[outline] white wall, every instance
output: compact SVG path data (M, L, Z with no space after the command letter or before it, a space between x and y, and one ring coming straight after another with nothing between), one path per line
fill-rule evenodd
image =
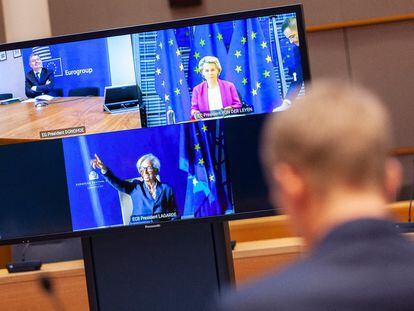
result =
M0 61L0 93L13 93L13 97L25 97L25 77L24 68L23 64L22 57L14 58L13 51L7 51L7 60L3 61Z
M131 36L127 35L123 36L119 36L110 38L107 39L108 45L108 53L110 66L111 76L112 85L116 85L135 84L136 82L134 68L133 54L132 49Z

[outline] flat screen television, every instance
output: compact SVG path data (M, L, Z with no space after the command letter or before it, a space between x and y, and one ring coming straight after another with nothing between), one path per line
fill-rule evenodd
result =
M267 192L257 152L261 126L267 113L279 113L288 108L292 100L302 96L310 76L302 8L298 5L287 6L198 18L0 45L0 97L14 98L0 106L0 197L0 244L6 244L75 236L83 236L111 231L132 230L192 222L217 221L271 215L275 212L267 200ZM126 110L113 114L104 111L104 91L120 85L132 85L141 91L139 111Z

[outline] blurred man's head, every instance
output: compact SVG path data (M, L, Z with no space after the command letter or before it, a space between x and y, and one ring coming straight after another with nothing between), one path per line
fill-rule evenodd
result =
M299 42L297 25L296 18L287 18L283 23L281 29L286 38L290 41L290 43L294 44L297 46L299 46Z
M29 66L36 72L40 70L43 66L42 61L39 56L40 55L35 54L31 54L29 58Z
M262 156L268 176L273 203L284 208L292 217L294 222L302 217L304 223L298 222L297 226L306 226L311 217L327 217L337 218L368 217L381 215L383 211L375 208L365 209L368 204L330 211L325 205L336 205L334 200L353 197L363 201L367 198L387 201L393 196L399 183L399 165L387 157L391 144L391 128L388 114L379 99L364 89L354 87L344 82L324 81L313 85L307 92L305 98L299 101L288 111L272 115L265 126L262 148ZM307 235L299 228L295 228L301 233Z

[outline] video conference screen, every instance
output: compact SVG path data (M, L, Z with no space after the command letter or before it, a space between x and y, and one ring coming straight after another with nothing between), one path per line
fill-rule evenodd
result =
M10 44L0 46L0 150L2 183L0 192L4 199L0 208L0 243L59 235L66 235L103 228L168 223L192 219L231 219L272 213L257 152L261 125L267 113L280 113L289 108L294 100L304 94L306 81L310 78L301 6L291 6L180 21Z

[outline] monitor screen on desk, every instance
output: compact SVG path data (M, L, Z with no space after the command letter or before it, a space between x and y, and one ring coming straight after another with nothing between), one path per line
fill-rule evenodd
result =
M140 89L138 85L132 84L134 85L126 85L105 87L104 96L104 110L111 113L116 112L125 112L132 109L144 109L146 108L139 105L142 105L142 94Z
M0 153L2 157L2 197L7 197L0 209L0 243L51 237L88 234L92 232L158 225L252 217L274 213L268 200L257 152L260 129L266 114L288 109L292 101L305 93L305 82L310 78L301 5L290 6L215 16L8 44L0 46L0 97L21 98L20 102L0 106ZM105 113L102 108L106 101L141 97L143 110L135 111L126 110L116 114ZM36 98L45 94L55 97L44 106L36 106ZM112 98L112 90L116 93L116 99Z

